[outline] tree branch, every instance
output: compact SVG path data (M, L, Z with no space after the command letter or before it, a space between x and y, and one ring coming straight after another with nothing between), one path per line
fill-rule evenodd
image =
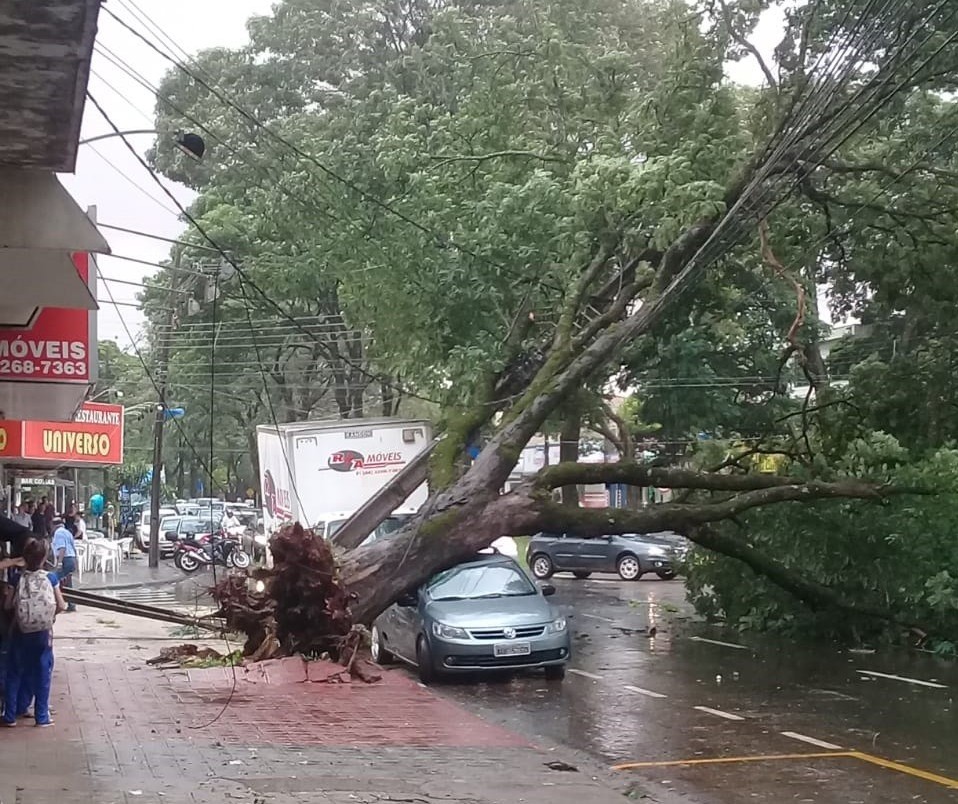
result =
M627 533L652 533L667 530L686 532L695 527L732 518L750 509L778 503L827 499L857 499L880 500L896 494L922 492L852 479L831 482L813 481L753 488L717 502L686 503L668 503L649 506L639 511L623 509L580 509L573 511L540 493L535 504L537 524L545 532L563 532L585 537ZM728 475L715 478L735 478L760 482L763 475ZM690 485L680 485L674 487L695 488ZM778 483L787 478L773 478ZM695 482L690 476L686 483Z
M607 245L600 245L590 262L581 272L574 288L569 295L560 315L554 338L554 348L567 348L571 341L573 324L590 287L607 264L613 252Z
M767 220L762 219L759 224L759 234L761 254L764 263L768 266L782 279L789 283L796 293L797 305L796 314L786 336L787 341L795 352L802 356L804 353L797 338L798 332L804 323L806 316L806 290L803 284L790 274L786 268L778 259L772 250L769 240Z
M719 4L722 9L726 28L729 34L734 41L750 53L755 59L763 73L771 89L778 91L778 84L771 70L759 51L745 36L736 30L733 24L731 11L723 0L718 0Z
M566 157L556 155L517 150L504 150L478 155L455 155L441 154L429 155L430 159L436 160L440 163L435 167L442 167L453 162L473 162L479 164L491 160L507 158L523 158L534 159L545 162L562 163L569 163L573 161Z
M855 164L830 159L819 161L820 166L838 173L854 173L877 172L887 175L897 180L913 172L925 172L939 178L943 178L952 181L958 181L958 172L925 164L918 164L906 170L897 168L881 162L867 162Z
M722 474L675 468L654 467L629 461L604 464L562 463L541 469L532 480L533 489L549 490L574 483L579 484L621 483L642 487L653 486L657 487L739 492L800 485L804 482L796 477L762 474Z
M720 532L714 528L704 525L689 530L685 535L691 540L702 547L743 562L757 574L766 577L775 584L793 595L813 609L829 607L868 617L890 621L910 629L921 630L916 625L902 619L892 612L878 607L853 603L834 589L807 578L797 571L764 553L742 539Z

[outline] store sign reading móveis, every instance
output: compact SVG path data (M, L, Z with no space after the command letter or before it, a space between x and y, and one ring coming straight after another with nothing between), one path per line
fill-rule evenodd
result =
M84 383L92 381L91 363L95 364L95 340L91 336L94 312L78 308L41 308L26 327L0 327L0 381L15 381L73 383ZM85 283L90 284L90 261L88 253L76 253L72 257L78 273Z

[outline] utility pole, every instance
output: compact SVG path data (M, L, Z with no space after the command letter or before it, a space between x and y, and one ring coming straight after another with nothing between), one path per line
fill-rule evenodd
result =
M159 513L162 489L161 477L163 457L163 438L167 407L166 399L168 380L169 353L173 330L176 324L176 316L173 294L170 294L169 313L165 330L161 333L157 348L157 378L158 402L156 406L153 433L153 458L151 484L150 513L150 524L148 552L148 566L156 569L159 565L160 550L159 533ZM177 251L174 258L174 267L178 269L181 264L181 252ZM171 281L175 282L175 273Z

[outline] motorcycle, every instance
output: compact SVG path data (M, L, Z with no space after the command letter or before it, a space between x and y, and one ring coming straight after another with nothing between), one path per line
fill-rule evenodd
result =
M202 566L213 565L224 566L228 568L245 569L251 565L251 558L234 538L206 535L199 538L189 537L179 540L176 545L173 559L176 566L183 571L189 573L197 572Z

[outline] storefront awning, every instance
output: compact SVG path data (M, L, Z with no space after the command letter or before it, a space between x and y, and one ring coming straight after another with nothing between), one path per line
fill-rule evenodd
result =
M0 106L0 165L60 172L72 172L75 166L81 122L100 5L100 0L4 0L0 5L0 84L3 88L3 102ZM4 203L9 207L11 201L7 196Z
M0 3L0 87L4 87L0 111L0 196L4 212L0 216L0 418L28 418L71 419L96 377L95 299L87 260L89 253L109 253L107 244L88 217L61 186L54 173L74 171L79 143L79 135L101 0L5 0ZM82 253L83 271L76 257Z

